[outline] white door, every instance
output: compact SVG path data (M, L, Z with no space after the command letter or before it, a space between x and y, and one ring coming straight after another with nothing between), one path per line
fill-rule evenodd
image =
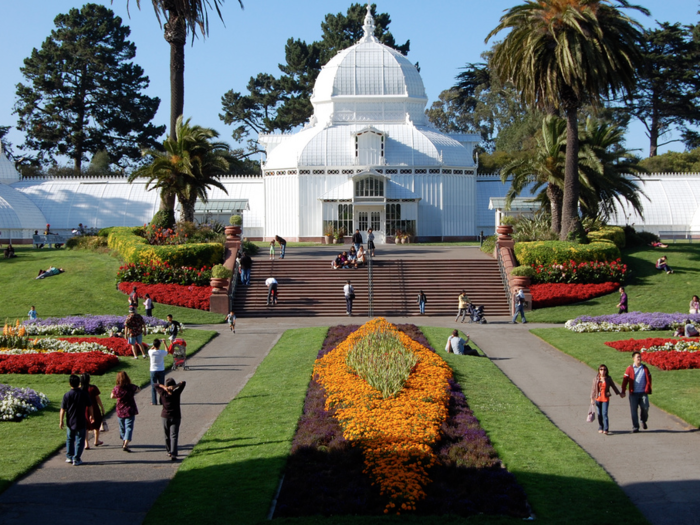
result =
M385 244L385 230L384 232L385 217L384 206L363 206L355 204L355 223L360 230L365 244L367 240L367 232L370 227L375 235L375 244Z

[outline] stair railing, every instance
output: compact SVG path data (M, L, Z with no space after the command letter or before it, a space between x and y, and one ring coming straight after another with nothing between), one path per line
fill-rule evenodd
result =
M505 269L501 249L496 249L499 269L502 281L505 291L509 307L509 311L512 312L513 308L512 301L512 296L511 292L507 273Z
M237 258L234 263L233 274L231 280L229 284L229 291L228 295L229 299L229 312L234 311L234 307L235 295L239 278L240 272L240 263Z
M373 309L373 259L369 250L366 251L368 263L368 317L372 318L374 316Z

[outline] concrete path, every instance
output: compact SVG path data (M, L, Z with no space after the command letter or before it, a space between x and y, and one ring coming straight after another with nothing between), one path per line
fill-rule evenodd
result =
M489 319L489 325L455 325L468 332L494 363L557 425L604 467L654 525L688 525L700 523L700 432L659 409L651 407L648 430L632 435L628 403L616 397L611 402L610 416L612 435L606 436L597 433L597 425L585 422L591 382L595 372L585 365L553 348L527 331L539 325L507 325L504 319ZM116 417L110 418L111 431L105 435L107 447L86 451L83 458L88 462L79 468L66 465L62 451L0 495L0 524L34 524L45 520L57 525L74 523L78 520L94 520L110 525L139 523L174 474L179 463L171 463L165 454L158 407L150 407L150 391L146 389L137 397L141 414L137 416L133 453L127 456L120 448ZM220 326L212 327L223 333L190 360L192 371L175 373L175 379L185 378L189 383L183 397L182 455L187 454L231 399L237 394L282 333L289 328L363 323L367 318L306 318L252 319L241 320L236 336L230 335ZM389 318L394 323L406 322L431 326L456 327L451 318Z
M479 246L434 246L418 244L386 244L377 246L375 252L376 260L413 259L476 259L493 260L493 258L481 251ZM289 247L286 252L285 259L312 259L321 258L330 260L336 256L339 251L349 251L352 246L351 244L322 245L311 247ZM266 260L269 256L269 249L261 248L259 253L253 260ZM276 246L276 257L279 258L279 246Z

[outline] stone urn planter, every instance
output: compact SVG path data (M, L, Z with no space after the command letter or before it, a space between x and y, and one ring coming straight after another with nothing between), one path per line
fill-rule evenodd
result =
M500 239L510 239L510 235L511 235L513 231L513 227L510 225L499 225L496 229L497 232Z
M225 228L225 232L226 238L230 240L237 239L240 235L242 230L240 226L226 226Z
M212 291L215 293L221 293L225 292L228 285L229 279L225 278L210 278L210 285L213 289Z
M510 279L511 286L517 288L528 288L531 283L530 277L522 276L512 276L511 274Z

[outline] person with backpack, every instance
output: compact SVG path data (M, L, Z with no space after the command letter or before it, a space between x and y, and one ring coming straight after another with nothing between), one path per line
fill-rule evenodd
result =
M346 313L348 316L352 316L352 308L353 302L355 298L355 292L354 288L351 284L351 280L347 280L345 285L343 289L346 302Z
M425 307L427 300L427 298L423 291L424 290L420 290L417 299L418 305L419 303L420 314L423 315L425 314Z
M512 324L516 324L517 320L518 314L520 314L523 324L526 324L527 322L524 312L526 301L523 289L519 288L514 297L515 311L512 321Z

